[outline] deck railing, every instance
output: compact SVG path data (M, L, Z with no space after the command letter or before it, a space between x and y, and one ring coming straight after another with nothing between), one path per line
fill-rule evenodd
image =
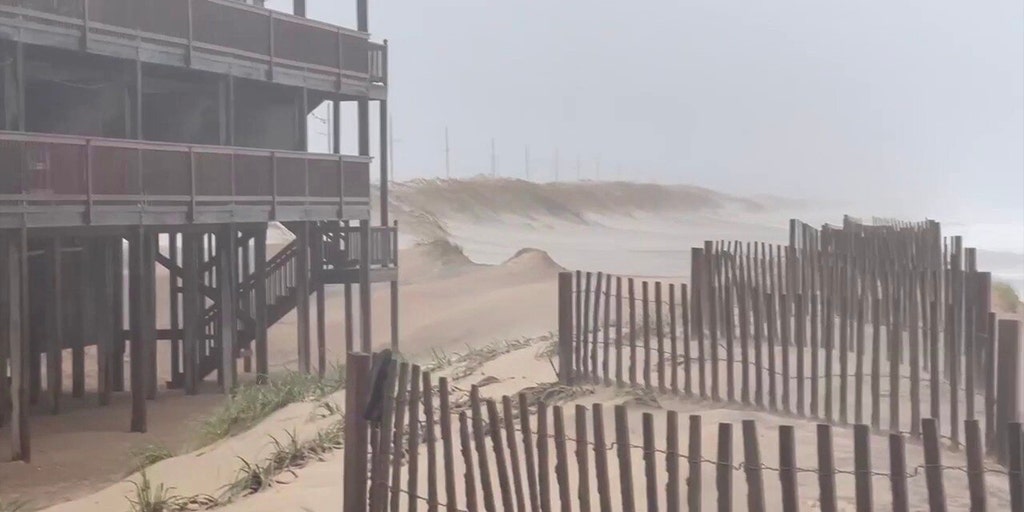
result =
M87 215L96 207L117 205L144 207L188 206L193 211L197 206L238 205L264 206L273 209L284 206L337 206L340 210L347 201L369 205L369 158L365 157L230 147L178 144L84 137L0 132L0 210L9 210L11 206L21 207L69 205L85 206Z
M384 83L386 75L382 65L386 46L370 42L366 33L229 0L0 0L0 18L25 23L57 33L75 34L87 49L92 45L127 40L184 48L187 62L196 51L256 62L273 72L275 67L282 66L334 75L342 81L346 78L377 83Z

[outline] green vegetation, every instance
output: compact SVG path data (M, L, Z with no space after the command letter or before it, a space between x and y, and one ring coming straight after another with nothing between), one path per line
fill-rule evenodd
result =
M131 450L130 453L134 461L133 472L142 470L147 467L174 456L174 453L165 447L160 445L147 445L143 447Z
M16 501L10 502L4 501L0 501L0 512L27 512L28 508L28 503L24 501Z
M252 463L240 457L242 465L235 480L227 486L221 497L222 503L267 489L274 484L279 476L284 473L294 474L294 470L302 467L312 460L322 460L326 454L341 447L343 443L343 424L340 420L319 431L313 439L300 443L293 431L288 434L288 438L284 443L272 436L273 449L271 455L262 462Z
M214 498L204 495L185 497L174 493L173 487L166 487L162 484L153 484L143 470L140 482L132 481L134 488L134 498L128 497L131 512L180 512L188 510L198 510L208 508L218 504Z
M202 423L200 430L202 434L201 444L206 445L229 436L248 429L274 412L292 403L319 399L340 389L345 383L345 370L343 365L334 365L322 379L314 375L307 375L291 371L277 375L270 376L265 384L247 384L236 389L232 394L223 408Z
M995 310L1003 312L1010 312L1015 313L1020 311L1021 302L1020 298L1016 292L1009 284L1003 283L993 283L992 287L995 304Z

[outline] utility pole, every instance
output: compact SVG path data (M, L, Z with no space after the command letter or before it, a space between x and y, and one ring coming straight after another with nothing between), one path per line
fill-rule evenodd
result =
M450 179L450 156L449 133L447 125L444 132L445 136L445 144L444 148L445 158L445 163L446 179Z
M496 178L497 174L497 163L495 145L495 141L493 137L491 140L491 176Z
M525 177L528 182L530 178L530 161L529 148L527 144L524 153L524 161Z

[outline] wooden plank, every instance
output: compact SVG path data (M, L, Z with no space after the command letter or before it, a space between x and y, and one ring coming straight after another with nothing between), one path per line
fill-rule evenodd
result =
M912 276L907 281L907 292L905 301L908 312L907 324L909 349L910 381L911 427L911 435L916 438L920 436L920 428L921 412L920 401L921 397L920 390L921 377L920 372L921 365L920 356L919 319L916 299L918 295L916 287L916 280Z
M447 377L439 377L438 384L440 408L439 413L443 460L445 479L445 501L448 512L456 512L458 508L458 496L456 490L455 464L453 442L453 433L451 423L452 414L450 403L450 389ZM466 448L465 444L462 448L465 454ZM470 460L466 465L472 465Z
M412 364L410 375L410 387L408 403L408 460L407 481L405 489L408 494L408 512L415 512L417 507L419 492L418 488L419 474L420 417L421 391L421 385L420 367Z
M623 372L623 326L624 322L623 309L623 294L622 277L616 277L615 307L616 311L615 315L616 323L615 346L615 379L616 385L620 387L624 385Z
M890 347L889 370L889 431L898 432L902 430L900 425L901 397L900 387L901 383L901 370L900 363L902 356L903 332L903 322L900 306L903 294L898 284L894 282L895 288L892 292L892 303L890 312L892 320L887 329L886 337Z
M723 422L718 425L718 449L716 463L716 483L718 512L730 512L732 508L733 481L732 423Z
M354 411L345 415L345 454L343 470L344 494L344 510L355 512L366 512L367 508L368 487L367 458L369 450L368 425L364 413L369 397L371 358L369 354L349 353L346 364L346 411Z
M762 470L762 461L759 448L757 429L754 420L742 420L742 429L744 444L744 470L746 478L748 493L748 511L757 512L764 512L766 508L764 485Z
M682 330L683 336L683 358L684 362L683 371L684 393L688 396L692 396L693 392L692 386L691 363L691 330L689 302L688 288L686 284L682 284L680 297L681 303Z
M701 498L702 486L702 417L698 414L693 414L689 416L689 426L688 449L687 455L688 461L687 494L687 509L690 511L698 511L701 509L702 497Z
M601 307L602 285L604 278L603 273L599 272L597 274L594 292L594 307L592 323L592 337L588 346L589 352L589 362L584 362L588 369L588 374L593 382L597 382L598 376L598 363L599 341L601 321L600 317Z
M508 463L502 439L501 427L502 423L498 412L497 403L493 400L487 400L486 404L488 416L488 423L487 428L490 434L492 447L497 473L502 505L505 512L515 512L515 503L509 475Z
M720 364L719 343L720 317L722 316L721 307L718 302L723 297L721 283L717 281L720 267L720 253L712 249L710 244L706 244L705 249L706 260L709 262L706 273L709 282L708 291L708 315L709 321L707 325L709 333L709 357L711 386L711 399L715 401L721 401L719 368Z
M820 416L819 405L819 363L820 359L819 314L819 297L820 291L814 286L818 284L820 270L820 259L815 258L811 272L812 280L811 294L806 298L810 305L810 346L811 350L810 361L810 386L809 409L810 416L816 418Z
M782 387L781 406L783 412L790 415L793 411L791 403L791 348L792 342L790 326L792 319L790 309L791 298L787 297L782 297L779 303L780 310L779 315L781 330L782 333L780 337L782 364L781 383Z
M733 284L729 269L729 265L725 265L725 281L723 291L725 296L724 298L726 353L726 397L729 402L736 402L735 377L735 354L734 343Z
M572 366L575 372L579 372L581 367L582 359L582 349L586 330L585 314L583 309L584 293L584 276L582 272L577 270L575 273L575 284L573 290L575 321L575 326L573 340L573 362Z
M422 384L424 419L424 441L426 445L427 465L427 512L437 512L439 499L437 464L436 421L433 396L432 374L428 371L422 371Z
M589 272L585 272L585 280L582 316L581 317L582 326L579 336L579 340L578 361L576 367L578 374L575 378L581 378L587 375L588 362L589 360L588 355L589 333L592 328L590 324L590 308L592 297L592 284L593 274Z
M605 293L606 297L604 303L603 327L602 330L603 334L602 345L602 367L603 381L606 386L611 385L610 362L609 358L610 354L610 342L611 330L610 325L612 296L613 296L611 275L605 279Z
M572 273L562 271L559 275L558 309L559 327L558 335L559 365L558 377L560 382L564 384L573 384L576 380L574 365L574 338L572 330Z
M538 471L535 456L535 451L531 431L528 398L525 393L518 393L518 400L520 427L521 432L526 469L528 492L532 512L540 512L540 500L538 492Z
M705 265L703 249L693 248L691 256L694 262L694 268L698 273L690 278L694 285L691 291L692 321L693 328L697 337L697 345L698 371L697 378L699 395L702 399L707 398L705 358L704 301L704 269Z
M647 509L651 512L657 512L660 491L657 480L657 466L656 462L657 454L655 443L653 414L646 412L642 416L642 433L643 455Z
M779 473L781 488L781 503L783 512L799 512L799 500L797 480L797 466L794 429L792 425L779 425Z
M978 420L974 419L965 420L964 430L966 443L967 467L967 475L971 506L970 511L975 512L984 512L987 508L987 501L985 481L985 472L983 440Z
M617 451L619 466L619 472L621 503L621 512L635 512L635 504L633 484L631 454L627 408L623 405L616 405L614 411Z
M996 376L997 324L995 312L988 312L987 317L987 333L988 337L985 358L985 446L992 447L995 443L996 409Z
M649 281L641 281L643 340L643 381L645 389L651 389L652 385L651 350L651 328Z
M821 512L838 512L837 502L834 456L831 425L825 424L817 424L818 475Z
M391 442L393 447L390 453L390 459L391 467L389 493L390 512L398 512L400 508L400 503L402 483L401 476L404 451L403 442L405 435L405 423L409 397L408 392L409 388L411 368L409 363L400 363L394 405L394 421ZM381 445L390 442L386 437L381 437Z
M964 351L964 386L965 408L964 419L967 420L975 419L975 369L976 361L975 356L979 348L977 341L976 312L974 306L967 306L965 316Z
M662 282L657 280L654 284L654 297L657 349L656 369L658 374L658 390L662 393L666 393L666 382L667 376L665 370L665 338L663 312L664 309L662 303L663 299Z
M864 369L866 348L865 341L865 307L864 280L862 276L854 299L855 317L855 377L854 388L855 392L854 423L859 424L864 424Z
M1008 461L1007 465L1008 485L1011 496L1011 512L1024 512L1024 433L1020 422L1007 423L1007 437Z
M592 407L594 439L594 449L595 469L600 510L602 512L612 512L611 487L608 474L609 470L607 455L608 447L606 439L604 422L603 405L595 402Z
M482 493L484 510L488 512L496 512L496 505L491 477L491 472L485 439L485 429L480 396L478 386L474 385L471 389L470 396L471 415L474 444L477 456L477 464L479 472L480 485Z
M750 405L751 401L750 368L750 313L749 308L751 291L747 273L749 266L744 262L749 261L749 257L745 259L741 257L737 268L739 285L737 291L738 315L740 342L740 401L745 405Z
M905 448L905 440L901 433L889 433L890 482L892 500L891 504L893 512L909 512L909 502L907 482L907 472Z
M998 356L999 360L996 417L996 431L994 447L997 460L1005 465L1010 461L1007 450L1008 438L1008 425L1019 418L1018 404L1021 379L1019 366L1020 350L1020 321L1006 319L1000 319L998 323Z
M549 441L547 413L547 405L542 401L537 403L537 451L538 485L541 512L552 512L550 483L549 476L550 472Z
M589 444L588 445L587 409L585 406L577 404L575 408L575 428L576 444L575 442L578 482L578 489L577 498L581 512L590 512L590 497L591 493L590 488L590 473L588 456Z
M559 490L559 496L561 505L560 510L567 512L573 511L572 503L573 503L569 481L568 461L566 448L567 442L562 406L557 405L552 407L556 464L555 468L556 480Z
M766 294L767 326L767 338L768 370L767 374L768 384L768 408L773 411L778 409L778 400L776 358L776 350L777 341L776 336L777 324L776 297L770 293Z
M796 414L802 418L805 414L805 405L806 401L805 388L805 368L806 362L805 358L806 334L806 323L805 296L801 293L794 298L796 312L795 316L796 350Z
M843 255L839 261L839 276L837 289L839 296L839 309L838 314L840 322L839 329L839 363L840 369L839 382L839 423L848 424L849 359L850 342L848 329L850 321L848 312L849 304L849 296L848 289L850 285L849 278L849 255Z
M678 395L680 391L679 385L678 370L679 366L678 351L677 318L678 317L676 303L676 288L674 283L669 283L668 287L670 347L671 374L670 385L673 394Z
M517 512L526 512L526 497L523 487L523 482L521 466L519 455L518 445L516 441L516 431L513 405L512 398L506 395L502 397L502 411L508 451L514 488L516 508Z
M930 392L930 403L931 417L940 420L941 418L941 398L940 394L942 385L942 370L940 358L940 340L939 335L940 309L940 305L937 300L933 300L929 305L929 328L931 351L930 374L929 378ZM932 274L935 288L939 286L939 275L937 272ZM937 295L940 290L936 290Z
M938 422L932 418L922 419L925 466L925 475L927 484L930 512L944 512L946 508L946 501L943 480L943 474L939 441Z
M679 463L681 456L679 445L678 411L668 409L666 420L666 440L665 463L667 476L666 497L666 512L680 512L680 467Z
M629 362L629 382L631 386L635 387L637 383L637 310L635 292L634 279L629 277L628 283L629 319L629 351L630 355Z
M871 434L869 425L855 424L854 431L855 483L856 505L857 512L871 512L873 508L872 474L870 438Z
M753 366L754 372L754 383L753 404L757 407L765 408L764 370L765 366L764 362L765 326L766 321L763 315L765 297L763 293L763 288L753 288L751 297L753 324L752 330L753 334L754 362Z
M476 485L474 473L474 463L472 454L473 450L470 437L470 431L469 422L465 411L459 412L460 438L460 444L463 460L465 497L466 509L469 512L478 512ZM455 494L448 497L449 510L458 510L451 507L455 500Z

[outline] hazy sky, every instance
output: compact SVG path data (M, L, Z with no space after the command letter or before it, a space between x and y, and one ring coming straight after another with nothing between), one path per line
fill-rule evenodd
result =
M534 179L553 179L555 150L559 148L562 178L575 178L577 154L582 160L584 175L593 178L600 160L602 176L665 182L692 183L739 193L766 193L848 199L859 196L892 212L902 206L933 215L949 210L1019 223L1024 217L1024 2L1003 0L863 1L777 0L773 2L572 0L370 0L370 28L375 39L390 39L391 97L398 179L444 175L444 128L450 128L453 175L463 176L490 171L490 140L496 139L500 175L524 175L524 148L529 145ZM308 0L310 17L354 27L354 1ZM290 0L278 0L270 5L288 11Z

